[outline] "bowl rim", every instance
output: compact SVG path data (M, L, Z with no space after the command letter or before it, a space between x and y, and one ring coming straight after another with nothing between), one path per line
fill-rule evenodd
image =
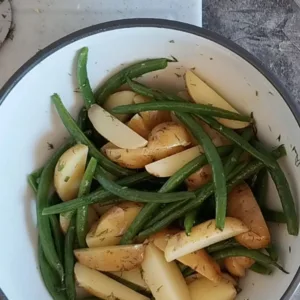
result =
M106 22L94 25L81 29L59 39L38 52L18 69L3 86L0 90L0 109L1 105L13 89L23 77L37 65L50 55L64 47L76 41L89 36L103 32L129 28L150 27L175 30L184 32L199 36L214 42L224 47L233 52L248 62L270 82L285 101L297 122L300 128L300 110L295 103L287 90L276 76L264 66L260 60L243 48L232 41L212 31L186 23L170 20L151 18L132 18ZM289 300L296 295L300 280L300 266L287 289L279 300Z

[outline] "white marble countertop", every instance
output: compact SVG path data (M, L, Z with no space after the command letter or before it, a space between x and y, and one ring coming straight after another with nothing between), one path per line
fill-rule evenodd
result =
M188 0L184 1L178 0L149 0L147 1L137 0L32 0L12 0L13 12L13 23L14 28L10 38L5 42L0 50L0 87L4 84L11 75L26 61L38 51L56 40L76 30L96 24L112 20L139 17L147 17L162 18L181 21L194 24L200 26L202 25L202 0Z

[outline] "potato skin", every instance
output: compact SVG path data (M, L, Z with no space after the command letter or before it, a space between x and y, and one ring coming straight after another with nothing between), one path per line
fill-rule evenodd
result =
M240 277L244 277L245 275L246 270L251 267L254 263L255 261L250 258L246 257L229 257L224 259L224 264L229 273L235 276Z
M241 220L250 230L247 232L236 236L235 239L242 245L250 249L257 249L264 248L268 246L271 240L270 233L261 211L259 206L249 186L245 182L233 188L229 194L228 199L227 215Z

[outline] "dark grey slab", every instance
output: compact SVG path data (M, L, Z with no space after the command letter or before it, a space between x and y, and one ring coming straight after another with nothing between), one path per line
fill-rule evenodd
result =
M232 40L253 54L278 76L288 89L295 100L300 105L300 9L293 0L204 0L203 11L203 26L220 34Z

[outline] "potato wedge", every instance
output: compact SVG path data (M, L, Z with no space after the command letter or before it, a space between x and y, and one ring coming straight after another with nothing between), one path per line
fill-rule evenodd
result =
M160 124L153 128L148 138L148 143L147 147L150 149L161 149L170 148L178 146L188 147L191 143L191 137L185 127L179 124L172 122L166 122Z
M148 141L139 135L115 117L98 105L94 104L89 108L88 113L89 118L94 127L97 131L101 135L118 147L123 148L130 149L134 149L143 147L147 145Z
M69 227L70 222L71 220L72 214L69 213L71 212L67 212L65 213L61 213L59 216L60 226L63 232L66 233ZM98 214L97 213L93 208L92 206L89 206L88 211L88 231L92 226L99 218Z
M143 275L145 281L152 293L156 300L190 300L190 297L188 289L184 279L180 271L175 262L167 263L162 252L151 243L146 246L145 253L145 257L142 263Z
M103 107L106 111L111 112L112 109L118 106L122 105L126 105L133 104L133 100L136 95L136 93L132 91L119 91L109 96L103 105ZM122 122L124 122L130 118L130 114L113 114L114 116Z
M259 206L249 186L245 182L233 188L228 197L227 214L229 216L237 218L244 222L245 225L249 227L249 232L241 234L234 238L242 245L248 248L253 249L258 249L267 247L270 243L271 239L269 230L263 216Z
M157 161L149 164L145 166L146 170L151 174L157 177L169 177L173 175L174 173L180 169L186 164L192 160L199 155L204 153L202 147L200 146L195 146L195 147L188 149L178 153L172 155Z
M189 91L183 90L185 91L179 91L177 94L178 96L185 100L190 101L188 102L193 102L193 100L188 92Z
M228 272L234 276L240 277L244 277L245 275L246 270L251 267L254 263L255 261L247 257L229 257L224 259L224 265Z
M108 246L118 245L124 233L133 221L143 207L137 203L129 202L124 202L110 208L107 212L103 214L99 220L95 223L93 225L91 229L88 233L86 238L86 242L89 247Z
M248 231L248 227L241 221L237 219L233 218L227 217L225 221L225 225L223 231L216 228L216 223L215 219L204 222L198 225L193 227L190 235L188 237L185 232L186 231L181 231L170 238L165 249L165 256L167 261L171 261L185 255L204 248L210 245Z
M108 158L112 161L123 167L125 167L131 169L136 169L143 168L148 164L154 161L155 160L153 154L152 156L152 151L147 148L138 148L136 149L106 149L105 153Z
M109 142L107 143L101 147L101 150L104 154L106 150L107 149L121 149L112 143L110 142Z
M88 146L81 144L77 144L69 149L61 156L56 165L54 175L54 185L57 192L60 197L63 201L67 201L76 198L82 178L84 174L87 159L88 151Z
M79 263L76 263L74 269L75 277L79 285L85 289L91 294L95 296L101 298L106 299L135 300L150 300L149 298L136 292L122 284L114 280L100 272L89 268Z
M145 125L150 131L156 126L164 122L168 122L171 121L171 117L170 112L166 111L146 111L144 112L140 112L139 114L143 120ZM136 95L133 100L135 104L141 103L145 103L150 101L150 99L146 97L140 95Z
M186 184L188 188L188 190L193 191L201 187L206 184L212 180L212 169L210 165L206 165L188 177L185 181Z
M222 146L231 145L232 143L230 140L225 137L220 133L214 129L204 122L200 120L198 120L199 123L207 134L208 134L212 141L215 146L218 147Z
M139 114L135 114L127 123L127 126L141 136L146 139L148 139L148 135L150 134L151 130L146 125L143 119Z
M98 215L101 216L114 206L113 204L106 205L102 206L100 203L96 203L92 205L92 206Z
M221 281L217 283L215 283L203 277L196 280L189 284L189 286L188 286L191 298L191 300L234 300L237 294L236 290L232 284L225 281Z
M230 104L215 91L210 87L202 80L198 77L191 71L187 71L185 74L185 79L187 88L190 95L195 102L201 104L206 104L221 108L233 112L238 113ZM218 118L218 121L225 126L235 129L244 128L248 126L250 122L244 122L233 120Z
M191 253L177 258L178 261L187 266L188 266L205 277L212 281L217 282L222 279L219 265L210 256L204 249L202 249ZM155 246L159 248L160 250L164 251L170 238L175 232L171 230L164 230L151 237Z
M224 280L230 283L235 287L239 286L238 285L238 281L229 274L227 273L222 273L222 276L223 280Z
M121 278L136 285L145 290L149 290L149 288L143 278L143 272L141 267L136 268L128 271L115 272L112 272L110 273Z
M90 268L95 269L101 271L105 271L110 272L117 271L130 270L140 266L144 258L144 253L145 247L141 243L136 245L131 245L111 246L103 247L87 248L74 250L74 254L78 261L80 263Z

